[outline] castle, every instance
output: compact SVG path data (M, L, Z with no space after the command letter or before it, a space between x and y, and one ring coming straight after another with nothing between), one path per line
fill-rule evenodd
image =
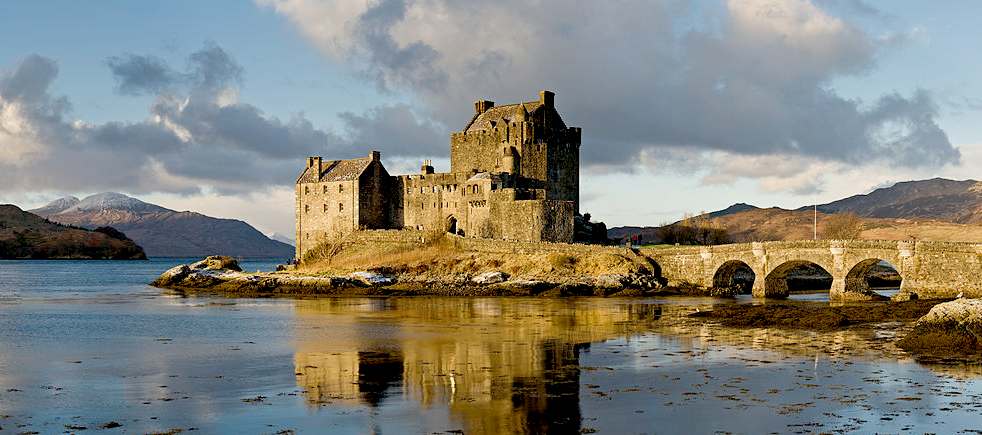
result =
M347 160L325 160L321 157L308 157L305 168L296 182L296 258L301 259L304 253L322 240L337 239L360 229L411 229L427 231L444 231L461 236L526 241L573 242L574 217L579 211L579 150L581 142L581 128L567 126L554 107L554 92L541 91L537 101L497 106L491 101L477 100L473 118L462 131L453 133L450 138L451 170L446 173L435 173L432 163L425 160L418 175L390 175L382 164L379 151L371 151L367 157Z

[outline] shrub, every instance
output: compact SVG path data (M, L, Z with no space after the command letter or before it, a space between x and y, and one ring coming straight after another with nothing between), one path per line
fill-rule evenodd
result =
M845 213L837 213L830 216L826 219L826 223L824 231L824 235L826 239L843 240L858 239L863 229L863 223L861 218L854 213L849 212Z

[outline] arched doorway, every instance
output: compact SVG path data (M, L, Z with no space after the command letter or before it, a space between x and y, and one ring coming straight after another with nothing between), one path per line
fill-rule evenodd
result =
M738 260L731 260L722 264L715 273L713 279L713 288L718 292L722 291L731 294L747 294L751 293L756 276L751 267L745 262Z
M446 231L451 234L457 234L457 219L453 216L449 216L447 219Z
M901 286L903 278L895 267L889 262L876 258L871 258L859 262L852 267L846 275L845 292L873 292L883 296L892 296L898 292Z
M832 287L833 277L825 268L815 263L805 260L793 260L781 264L770 272L765 279L765 295L769 297L782 298L791 297L795 299L810 300L828 300L828 296Z

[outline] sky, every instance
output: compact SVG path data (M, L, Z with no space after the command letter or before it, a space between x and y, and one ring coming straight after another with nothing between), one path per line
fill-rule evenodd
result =
M674 1L502 0L494 2L451 0L297 0L128 2L63 1L0 1L0 201L32 209L62 196L117 191L170 208L245 220L266 233L293 233L293 184L308 154L330 159L360 157L377 148L391 173L413 172L424 159L433 159L438 170L449 169L449 134L464 127L478 98L504 103L534 100L541 88L556 91L556 105L568 125L581 127L581 210L610 225L656 225L739 202L790 208L830 201L905 180L931 178L978 179L982 160L982 58L976 54L982 2L968 0L943 3L899 0L738 0Z

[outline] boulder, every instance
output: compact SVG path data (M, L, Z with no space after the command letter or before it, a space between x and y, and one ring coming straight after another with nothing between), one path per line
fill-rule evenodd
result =
M181 264L166 271L150 284L155 286L164 287L176 285L185 279L189 275L191 274L191 270L189 266L185 264Z
M916 354L925 354L941 356L955 354L974 354L982 352L982 299L959 299L936 305L925 315L918 319L910 333L896 343L899 347Z
M359 272L355 272L349 275L349 278L358 283L359 283L371 286L382 286L394 284L396 280L394 277L377 272L369 271L361 271Z
M202 260L194 263L190 265L190 268L196 270L228 270L240 272L242 271L234 258L227 256L209 256Z
M508 280L509 275L503 272L499 271L490 271L478 275L472 278L471 281L476 284L485 285L501 283Z
M596 287L604 289L622 289L631 281L629 276L618 274L604 274L596 277L593 282Z

